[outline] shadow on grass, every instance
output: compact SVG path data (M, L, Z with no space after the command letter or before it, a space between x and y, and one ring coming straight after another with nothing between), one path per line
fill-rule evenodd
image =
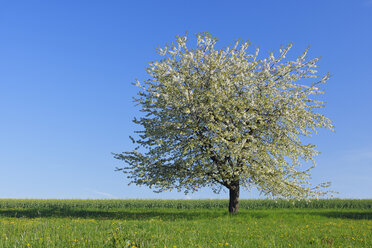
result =
M142 209L122 210L124 209L101 211L103 210L87 209L76 209L72 208L62 209L55 208L51 209L0 209L0 217L21 218L49 218L80 218L105 219L109 220L114 219L139 220L144 220L157 219L166 221L179 220L194 220L209 219L224 218L230 215L225 211L220 209L216 210L203 210L205 209L189 210L161 209L150 210L152 209ZM246 219L279 218L283 214L287 216L290 215L311 215L332 218L357 219L372 219L372 211L361 211L340 209L340 210L314 210L314 209L307 211L304 209L300 211L296 210L290 211L286 210L282 211L274 210L242 210L239 214L231 216L233 218Z
M82 218L105 219L115 219L138 220L146 220L155 219L171 221L174 220L194 220L209 219L224 218L229 216L232 218L239 217L237 218L244 217L258 219L267 217L270 214L266 213L253 211L251 212L243 212L236 215L229 215L227 211L221 210L206 210L202 209L198 210L182 210L166 209L152 210L148 209L126 210L108 210L106 211L91 209L17 209L0 209L0 217L23 218L49 218L47 217L56 218Z
M315 215L327 217L332 218L354 219L364 219L371 220L372 218L372 211L367 212L365 211L329 211L325 212L317 212L311 213L311 215Z
M132 211L120 210L114 211L112 210L108 211L94 210L72 209L7 209L5 210L0 210L0 217L25 218L38 218L42 217L65 218L82 218L105 219L115 219L138 220L160 219L163 220L174 220L185 219L189 220L200 219L212 219L228 215L222 211L217 212L207 211L166 211L136 210Z

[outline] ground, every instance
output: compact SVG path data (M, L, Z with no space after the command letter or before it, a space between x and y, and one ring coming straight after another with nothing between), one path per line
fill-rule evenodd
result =
M33 208L25 207L10 208L0 207L0 247L162 247L239 247L372 247L372 209L317 209L313 208L241 209L238 215L230 215L224 208L208 209L140 208L111 208L107 209L58 206Z

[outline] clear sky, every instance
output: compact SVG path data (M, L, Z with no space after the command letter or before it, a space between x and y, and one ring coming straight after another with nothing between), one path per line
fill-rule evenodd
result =
M156 48L174 40L176 34L184 34L187 30L191 36L201 31L207 31L219 38L222 46L232 43L238 38L251 41L263 54L279 49L281 44L295 43L290 55L297 56L310 44L309 57L322 57L319 69L321 73L331 72L332 77L325 86L327 107L322 111L335 122L336 132L320 131L312 140L322 153L316 159L318 165L313 171L313 182L331 181L340 198L372 198L372 0L256 1L98 1L9 1L0 1L0 198L186 198L182 193L167 193L157 194L144 187L128 186L128 182L124 175L113 170L123 162L115 160L110 152L119 153L133 148L128 136L138 129L131 121L140 112L131 100L138 90L130 84L137 78L141 80L146 78L145 68L149 62L158 58L155 52ZM206 189L186 197L191 198L228 198L227 192L216 195ZM240 193L242 198L260 197L256 191Z

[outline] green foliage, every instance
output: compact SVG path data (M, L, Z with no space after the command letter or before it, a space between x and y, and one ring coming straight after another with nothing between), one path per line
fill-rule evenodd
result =
M175 189L186 192L193 192L202 187L211 187L216 193L223 187L237 191L241 186L247 189L255 187L268 196L289 199L311 198L327 194L319 188L329 186L325 184L313 187L309 181L311 168L300 170L301 161L312 161L315 165L313 157L318 154L314 145L302 142L301 137L310 136L319 128L333 128L330 120L316 111L325 105L315 97L323 92L319 87L328 80L328 75L318 77L316 69L318 59L306 59L307 50L295 60L287 60L286 56L292 45L280 50L276 58L273 52L267 58L259 59L258 49L252 54L248 52L250 43L237 41L234 46L216 50L217 39L206 33L197 34L197 48L190 48L186 45L188 41L187 37L178 37L176 42L158 50L161 60L149 63L147 70L150 79L135 84L140 88L136 101L144 115L133 120L142 128L137 139L130 138L139 146L132 151L114 155L124 161L127 166L117 169L129 174L132 183L156 188L156 192Z

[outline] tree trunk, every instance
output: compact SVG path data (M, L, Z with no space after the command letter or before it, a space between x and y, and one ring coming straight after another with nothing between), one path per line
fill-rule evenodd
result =
M229 212L230 214L234 214L238 213L239 207L239 192L240 188L239 183L237 183L229 188Z

